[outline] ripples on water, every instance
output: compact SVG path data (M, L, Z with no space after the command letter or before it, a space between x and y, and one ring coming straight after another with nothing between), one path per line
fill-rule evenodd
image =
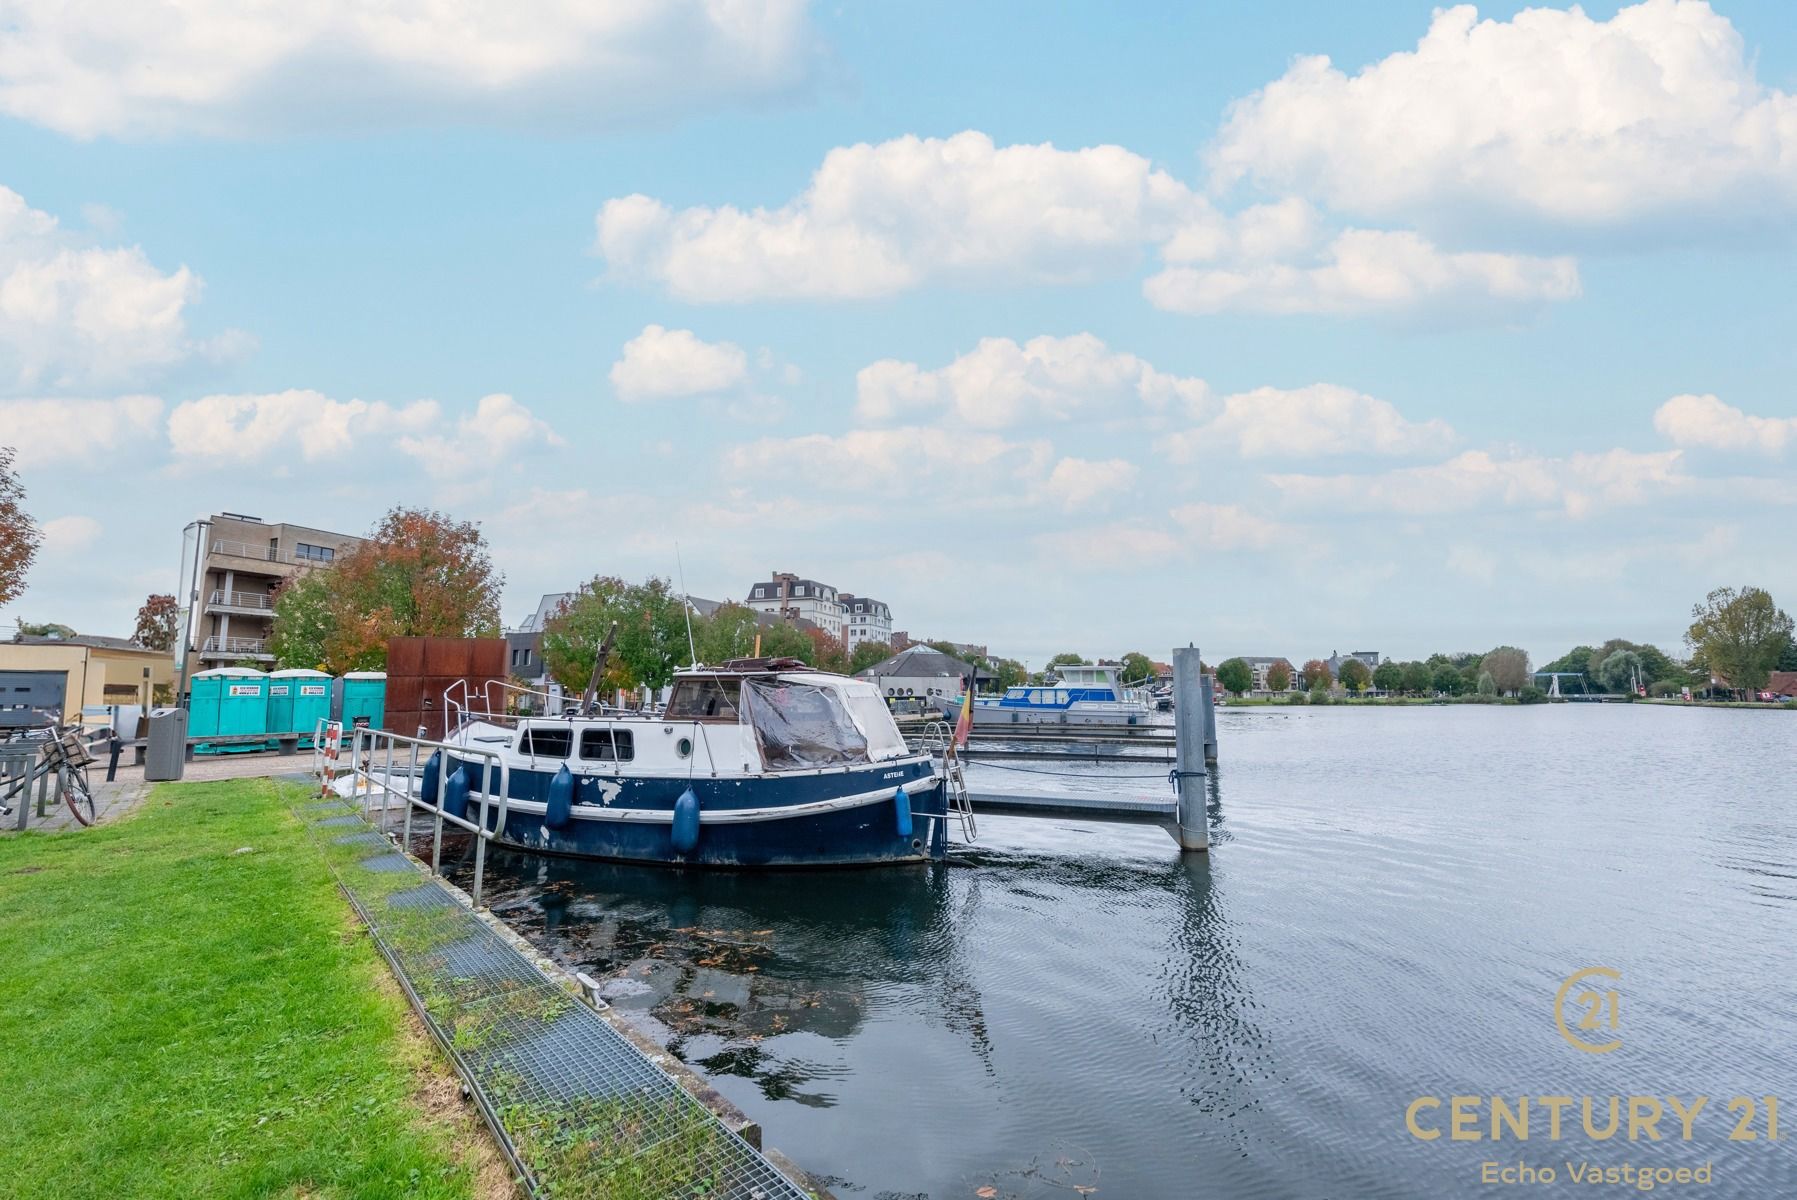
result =
M1785 713L1566 704L1562 707L1237 710L1220 713L1223 762L1212 792L1213 853L1181 859L1168 835L1155 829L983 816L980 841L943 866L773 875L697 874L501 854L488 863L492 907L565 963L607 980L614 1004L651 1026L766 1128L769 1140L849 1197L1070 1197L1091 1186L1099 1197L1435 1196L1475 1191L1480 1161L1717 1166L1710 1196L1797 1194L1797 968L1797 721ZM1696 1144L1608 1142L1420 1143L1404 1132L1403 1109L1413 1095L1710 1094L1713 1108ZM1576 1053L1553 1030L1552 997L1562 976L1596 963L1622 970L1624 1048L1605 1056ZM1783 1093L1787 1141L1728 1144L1726 1097ZM995 788L1101 786L991 773ZM1165 790L1155 782L1128 778L1111 788Z

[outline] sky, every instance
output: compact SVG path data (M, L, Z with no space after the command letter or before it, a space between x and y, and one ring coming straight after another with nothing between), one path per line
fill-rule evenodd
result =
M693 595L737 598L776 569L887 601L897 628L1031 660L1198 643L1210 657L1374 649L1399 658L1520 644L1539 662L1618 635L1678 650L1691 606L1715 586L1755 584L1797 603L1797 286L1797 28L1779 3L1436 7L1424 3L1135 6L711 0L611 0L533 14L489 0L259 8L202 0L173 11L114 0L0 2L0 424L47 539L24 594L0 615L126 635L147 592L174 590L185 523L224 510L360 534L393 505L427 505L480 523L506 581L507 621L596 574L681 576Z

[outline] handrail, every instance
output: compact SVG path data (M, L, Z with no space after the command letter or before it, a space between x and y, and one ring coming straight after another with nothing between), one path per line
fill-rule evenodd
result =
M208 605L264 610L273 609L273 598L263 593L218 589L209 594Z
M352 795L381 789L381 829L386 827L391 799L396 795L404 795L402 846L409 851L412 809L416 807L436 816L430 870L441 875L441 847L444 822L476 835L475 872L471 894L478 909L484 880L485 845L503 834L509 811L509 764L501 752L489 748L458 744L363 727L353 729L350 756ZM470 783L469 800L479 799L479 815L476 822L443 809L450 775L447 759L452 753L464 761L481 761L479 790ZM444 762L438 773L435 797L415 795L410 781L419 776L420 750L443 755ZM408 782L402 794L391 786L395 771L394 750L409 749L409 760L402 765ZM385 749L385 764L377 784L371 764L375 754ZM497 799L489 786L496 770L498 786ZM489 813L496 815L489 829Z

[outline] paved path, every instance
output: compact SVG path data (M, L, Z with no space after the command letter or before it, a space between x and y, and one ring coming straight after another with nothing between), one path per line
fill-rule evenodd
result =
M284 775L307 771L311 764L310 755L284 756L274 753L207 756L186 764L182 782L203 782L215 780ZM88 778L94 789L96 806L101 823L119 819L137 807L155 784L144 781L144 767L121 763L113 782L105 782L105 763L104 759L88 768ZM51 832L77 826L70 809L55 797L52 787L42 819L37 814L35 785L32 790L26 828ZM0 819L0 835L16 832L17 808L10 814Z

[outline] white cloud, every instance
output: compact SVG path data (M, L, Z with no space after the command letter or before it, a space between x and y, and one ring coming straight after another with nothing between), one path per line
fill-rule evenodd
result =
M101 523L95 519L84 515L69 515L46 520L41 527L46 552L58 555L74 553L91 546L98 538L103 530Z
M1204 426L1170 435L1162 445L1173 461L1186 463L1211 446L1228 446L1248 458L1271 457L1297 458L1344 454L1412 455L1442 452L1452 445L1456 436L1450 425L1437 418L1419 422L1409 421L1390 403L1339 385L1320 383L1291 390L1263 387L1225 397L1220 414Z
M0 430L5 431L5 440L16 446L20 468L29 468L51 463L81 461L118 450L146 450L153 445L160 454L159 422L164 403L155 396L134 395L102 400L64 399L0 400Z
M232 335L214 347L196 345L186 336L185 311L199 296L201 281L184 266L166 273L155 267L139 247L94 247L64 231L54 217L29 207L20 195L0 185L0 389L80 388L135 384L198 353L230 348L241 335Z
M1510 21L1479 20L1471 5L1438 10L1415 50L1392 54L1349 77L1320 55L1298 58L1282 77L1234 105L1209 157L1220 186L1246 176L1264 187L1319 197L1338 211L1451 224L1463 211L1499 210L1574 227L1698 212L1724 220L1790 211L1797 194L1797 96L1760 85L1738 32L1727 19L1697 0L1649 0L1597 21L1579 9L1527 8Z
M178 404L169 415L168 433L175 458L219 463L258 461L276 453L291 454L295 447L305 461L318 461L344 455L355 449L361 439L389 439L396 435L426 430L441 421L441 411L434 401L420 400L401 408L359 400L337 401L312 390L291 389L280 393L211 395Z
M597 246L614 278L660 284L678 298L695 301L742 301L754 299L867 297L891 294L929 281L1063 283L1119 274L1138 264L1143 245L1171 235L1203 204L1188 188L1138 155L1113 144L1065 151L1048 144L997 147L985 133L967 131L945 139L910 136L830 150L804 193L779 209L689 208L677 211L645 195L610 200L597 216Z
M610 380L619 398L625 402L713 394L735 389L746 380L747 356L739 346L728 342L708 343L685 329L670 330L653 323L624 345L620 359L610 369Z
M535 445L563 445L563 441L551 427L508 394L496 393L481 397L474 411L457 418L453 432L407 433L398 438L400 451L418 460L427 472L437 478L455 478L483 468L488 471L503 467L506 456ZM442 422L434 422L432 428L442 430Z
M1045 419L1062 419L1093 412L1108 416L1129 415L1142 406L1157 410L1175 407L1195 416L1208 395L1204 380L1161 373L1133 354L1112 351L1090 332L1066 337L1038 336L1021 345L1008 338L985 338L972 350L939 369L927 370L914 363L881 359L857 374L857 413L863 420L876 421L907 418L946 406L960 424L993 430Z
M1710 394L1700 395L1684 394L1673 397L1660 406L1653 418L1655 429L1677 446L1725 450L1755 450L1772 455L1781 454L1787 445L1797 441L1797 417L1772 418L1750 415Z
M1238 260L1213 266L1172 265L1144 282L1144 294L1158 308L1190 314L1242 311L1276 314L1418 313L1433 317L1475 315L1530 309L1548 302L1570 300L1580 293L1579 271L1574 259L1485 252L1446 252L1414 232L1346 229L1304 262Z
M954 480L975 481L1000 476L1025 480L1043 475L1053 455L1046 441L1014 442L994 434L956 432L939 428L903 427L890 429L854 430L838 436L815 434L785 439L763 438L727 451L725 467L741 476L769 475L790 481L801 479L822 487L837 489L884 489L906 494Z
M1505 507L1561 511L1574 518L1584 517L1600 506L1630 505L1691 484L1691 478L1682 471L1682 451L1642 453L1616 449L1600 453L1579 453L1563 458L1516 454L1499 457L1483 450L1468 451L1441 463L1370 474L1313 475L1285 474L1268 476L1268 480L1295 502L1352 511L1380 511L1423 515L1456 513L1483 507Z
M612 0L523 8L493 0L401 0L373 6L340 0L269 6L202 0L167 7L103 0L71 5L54 0L12 0L0 38L0 111L79 137L203 135L248 136L267 132L400 125L427 120L558 129L587 129L640 120L657 122L697 109L794 93L808 82L819 56L805 0Z
M1059 460L1050 472L1042 491L1043 498L1060 504L1066 511L1087 510L1096 507L1107 507L1110 501L1133 485L1140 472L1135 465L1123 459L1092 460L1068 457Z
M1169 514L1193 546L1214 551L1261 550L1293 541L1298 532L1290 526L1260 516L1236 505L1194 503L1175 508Z
M1135 521L1120 521L1093 527L1052 531L1038 535L1033 540L1038 548L1058 562L1072 562L1083 566L1138 567L1164 563L1181 555L1185 548L1181 540L1167 530Z

